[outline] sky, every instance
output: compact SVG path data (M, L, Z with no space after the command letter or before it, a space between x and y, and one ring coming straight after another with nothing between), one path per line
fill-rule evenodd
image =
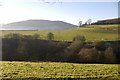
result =
M0 24L5 24L13 22L24 21L22 20L36 19L40 19L56 21L63 21L76 25L78 25L79 21L82 21L83 23L87 21L87 19L92 19L92 22L96 22L98 20L102 20L106 19L117 18L118 16L118 2L116 0L111 2L109 1L104 2L104 1L99 2L95 1L91 2L88 2L84 0L84 2L82 1L73 1L75 2L70 1L51 0L47 1L49 0L0 0ZM53 1L57 2L55 3L53 3Z

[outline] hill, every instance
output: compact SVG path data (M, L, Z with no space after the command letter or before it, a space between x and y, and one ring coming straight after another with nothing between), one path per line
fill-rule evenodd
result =
M99 20L96 22L91 24L96 24L100 25L105 24L103 25L107 24L105 25L112 24L120 24L120 18L116 18L112 19L108 19L104 20Z
M60 31L56 30L51 31L47 30L43 31L35 30L37 31L27 31L29 30L23 31L2 31L2 34L3 36L10 33L17 33L25 35L27 35L40 34L40 37L43 39L47 39L47 34L50 32L52 32L54 35L54 40L63 41L72 41L73 38L77 35L81 35L85 36L87 41L94 41L98 40L96 41L107 40L118 40L118 32L119 28L117 24L113 24L115 25L88 25L85 27L80 28L76 28L65 30L58 30Z
M78 26L65 22L61 21L57 21L43 20L25 20L27 21L23 21L11 23L3 25L2 28L4 30L63 30L77 27Z

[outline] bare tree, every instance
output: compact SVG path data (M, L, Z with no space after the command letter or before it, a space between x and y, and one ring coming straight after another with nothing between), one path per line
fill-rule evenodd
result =
M92 19L88 19L87 22L87 24L91 25L90 24L92 23Z

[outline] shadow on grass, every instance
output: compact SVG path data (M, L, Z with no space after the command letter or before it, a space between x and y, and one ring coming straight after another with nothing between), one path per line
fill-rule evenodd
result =
M92 78L40 78L34 77L30 77L28 78L3 78L0 80L119 80L119 78L105 77L106 78L99 77L101 78L96 77Z

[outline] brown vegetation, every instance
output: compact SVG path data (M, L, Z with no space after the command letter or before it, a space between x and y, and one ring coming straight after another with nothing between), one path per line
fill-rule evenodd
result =
M120 56L119 55L120 46L119 46L115 44L119 44L119 41L113 42L106 41L102 42L103 41L95 42L85 42L85 37L83 36L76 36L73 41L74 42L69 43L65 42L58 42L51 40L43 40L38 37L41 36L36 34L34 35L28 35L12 34L8 34L10 35L6 35L2 40L2 53L3 51L2 58L3 60L14 61L53 61L64 62L62 61L69 62L82 62L89 63L87 62L96 63L118 63L120 62L119 59Z

